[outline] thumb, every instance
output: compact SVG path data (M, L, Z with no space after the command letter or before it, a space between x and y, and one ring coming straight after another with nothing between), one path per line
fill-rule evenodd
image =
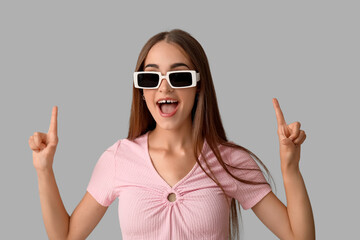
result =
M47 147L46 146L44 143L41 143L40 146L40 150L41 150Z
M292 140L288 138L284 138L280 140L281 145L288 147L292 147L294 144Z

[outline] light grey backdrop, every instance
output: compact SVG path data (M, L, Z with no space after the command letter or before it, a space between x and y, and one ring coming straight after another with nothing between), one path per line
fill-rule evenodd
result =
M314 212L318 239L350 239L357 235L359 210L359 100L359 37L359 3L355 1L227 1L212 3L208 1L57 1L0 1L0 80L1 131L0 145L2 158L0 179L1 189L1 239L47 239L42 219L36 173L32 164L32 153L28 145L28 138L36 131L47 132L52 106L59 105L58 122L59 142L54 165L55 174L64 204L70 215L83 196L94 166L102 152L120 138L126 138L131 99L132 76L138 53L148 38L160 31L181 28L191 33L202 44L209 58L223 121L229 138L255 152L269 168L277 184L277 196L284 202L285 197L280 168L276 130L276 121L271 99L277 97L288 122L300 121L308 136L302 148L301 170L307 186ZM88 239L121 239L116 200ZM243 213L245 239L276 239L250 210Z

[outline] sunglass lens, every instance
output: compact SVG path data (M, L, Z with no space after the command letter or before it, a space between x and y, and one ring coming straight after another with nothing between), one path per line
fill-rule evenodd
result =
M159 80L159 76L156 74L146 73L142 73L137 75L138 85L141 87L156 87L158 84Z
M192 76L190 72L181 72L177 73L171 73L169 76L171 83L174 87L182 87L191 86L192 84Z

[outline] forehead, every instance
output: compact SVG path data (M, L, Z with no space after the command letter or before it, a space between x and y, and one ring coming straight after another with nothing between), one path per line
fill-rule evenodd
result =
M188 66L192 66L191 61L186 52L178 45L174 43L169 43L165 41L160 41L153 46L148 53L148 54L144 62L144 65L151 64L156 64L164 67L172 65L170 64L181 62L187 64Z

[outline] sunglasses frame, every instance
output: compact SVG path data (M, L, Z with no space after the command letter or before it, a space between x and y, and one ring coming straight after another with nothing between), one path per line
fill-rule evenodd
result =
M163 79L165 78L170 86L173 88L177 89L178 88L186 88L195 87L200 79L200 73L199 73L194 70L179 70L175 71L168 71L164 77L161 72L147 71L140 71L134 72L134 84L135 88L146 89L158 89ZM180 87L176 87L171 84L169 77L170 74L174 73L178 73L181 72L191 73L192 79L192 84L188 86ZM148 73L158 75L160 80L158 81L158 85L155 87L141 87L138 85L137 78L139 74L143 74L141 73Z

